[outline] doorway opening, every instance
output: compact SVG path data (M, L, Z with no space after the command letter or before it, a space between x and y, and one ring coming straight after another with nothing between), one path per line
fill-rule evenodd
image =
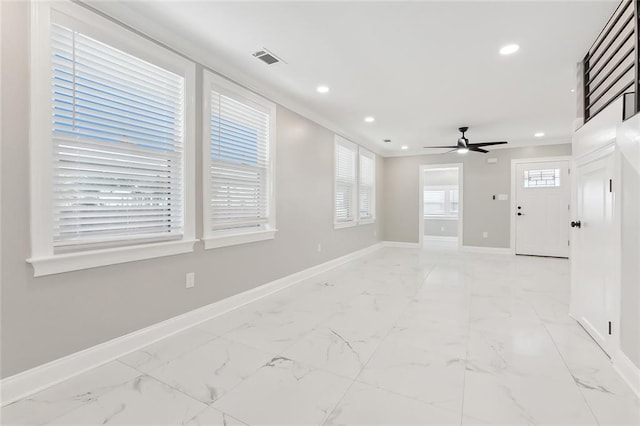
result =
M420 166L420 183L419 188L420 192L419 239L421 247L440 248L457 248L462 245L463 231L463 164L450 164L424 165Z

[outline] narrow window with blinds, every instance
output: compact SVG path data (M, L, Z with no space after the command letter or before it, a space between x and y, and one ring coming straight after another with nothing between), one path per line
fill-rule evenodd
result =
M168 71L64 26L53 23L51 27L52 92L53 120L52 134L53 152L53 241L55 247L129 240L181 237L183 228L183 206L182 179L184 77Z
M195 120L195 64L175 53L78 4L66 2L32 2L30 100L30 151L31 257L26 260L34 266L34 276L38 276L190 252L195 242L194 218L195 166L194 140Z
M359 215L360 223L367 223L373 221L375 218L375 159L374 154L362 148L359 148Z
M357 215L356 210L358 205L357 200L357 146L351 142L336 135L335 146L335 195L334 204L335 226L338 227L349 226L355 224L357 220Z
M204 108L206 116L205 141L205 204L205 244L210 248L271 238L275 229L273 210L272 144L274 137L275 106L270 102L206 71L205 76L206 97Z

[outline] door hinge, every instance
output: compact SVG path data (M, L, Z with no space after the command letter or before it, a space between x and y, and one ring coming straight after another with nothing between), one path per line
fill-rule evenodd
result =
M612 323L610 320L608 323L608 334L611 335L612 335Z
M568 174L572 173L571 172L571 170L569 167L568 169Z
M613 191L613 184L612 179L609 179L609 192L612 193Z
M568 206L568 210L570 211L570 203Z
M568 240L568 246L570 246L570 240Z

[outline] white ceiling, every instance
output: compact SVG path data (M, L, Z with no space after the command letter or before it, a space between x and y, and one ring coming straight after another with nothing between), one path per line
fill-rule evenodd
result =
M457 127L468 124L470 141L508 140L510 146L569 142L575 115L575 65L585 53L617 5L618 1L444 2L211 2L181 1L136 1L123 4L98 2L97 7L188 54L207 57L206 62L217 71L385 155L404 155L441 152L422 148L427 145L453 145L458 137ZM251 53L266 47L288 63L269 66L254 58ZM498 48L510 43L520 44L520 50L512 56L500 56ZM324 96L315 92L318 84L327 84L332 90ZM368 114L377 120L369 125L362 120ZM538 130L546 133L544 138L532 137ZM408 145L410 150L400 151L400 145ZM386 138L393 139L390 145L381 141Z

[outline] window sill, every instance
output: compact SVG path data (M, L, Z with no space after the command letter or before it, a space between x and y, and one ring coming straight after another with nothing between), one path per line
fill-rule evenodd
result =
M97 267L143 260L192 252L196 239L174 241L113 248L71 253L59 254L46 257L31 258L26 260L34 267L34 277L49 275Z
M428 216L424 216L424 219L433 220L457 220L460 218L456 216L444 216L430 215Z
M372 224L375 223L375 218L369 218L367 219L360 219L358 223L360 225Z
M339 229L351 227L356 226L358 223L354 220L351 221L334 223L334 229Z
M264 230L248 232L239 232L229 233L203 238L204 246L205 249L211 249L254 242L266 240L274 239L277 229L270 229L268 230Z

